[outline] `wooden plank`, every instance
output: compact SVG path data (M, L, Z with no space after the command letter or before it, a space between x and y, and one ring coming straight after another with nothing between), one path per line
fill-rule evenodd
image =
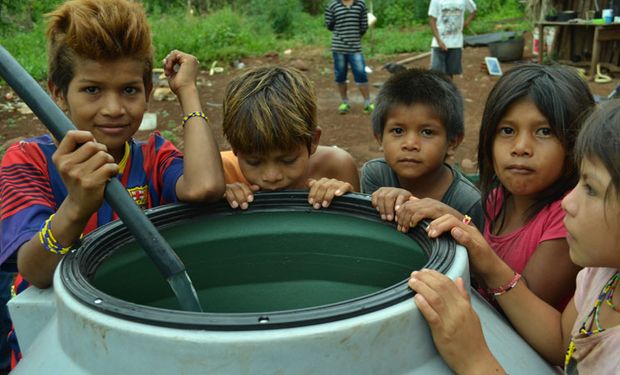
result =
M431 52L426 52L421 54L420 54L406 58L402 60L397 61L396 64L404 64L421 59L429 56L433 53Z

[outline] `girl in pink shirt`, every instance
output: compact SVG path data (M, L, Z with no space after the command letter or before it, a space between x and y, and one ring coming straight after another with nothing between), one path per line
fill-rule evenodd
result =
M583 267L576 279L576 292L562 313L558 311L535 294L528 284L520 282L520 276L497 255L473 226L464 224L453 216L445 215L433 221L428 228L429 236L435 237L447 231L468 250L472 269L485 284L491 287L497 301L514 327L535 350L553 365L564 365L565 374L620 374L620 293L615 293L620 276L620 100L615 100L602 107L586 121L576 143L575 152L580 170L579 183L562 201L570 258L576 264ZM479 320L471 305L463 280L459 278L454 282L436 271L424 270L412 273L409 284L416 292L415 301L430 326L435 344L443 357L456 373L504 373L500 363L493 356L484 339ZM551 275L557 266L551 263L546 268ZM465 347L480 348L474 351L461 350Z
M585 114L589 113L595 102L586 83L573 70L560 66L548 66L529 64L512 69L500 79L490 93L486 103L480 130L478 159L480 166L480 188L485 206L484 236L491 247L514 271L520 274L534 293L561 311L573 294L575 277L579 269L570 261L560 200L577 182L577 171L572 154L575 139Z

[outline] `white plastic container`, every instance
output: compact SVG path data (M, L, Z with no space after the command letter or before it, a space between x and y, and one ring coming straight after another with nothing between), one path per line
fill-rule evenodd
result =
M9 308L24 356L12 375L49 374L146 374L150 375L195 374L448 374L452 372L435 349L428 326L413 301L405 280L370 295L324 306L288 311L288 324L277 325L278 311L264 313L272 321L250 328L228 324L241 316L251 317L252 314L211 314L170 310L117 301L111 296L92 288L87 279L111 257L108 252L114 241L128 244L121 223L113 223L94 232L85 239L86 243L78 252L66 255L54 276L54 289L42 290L31 287L9 302ZM485 301L473 292L472 303L479 316L489 348L509 374L554 374L553 369L530 348L502 317ZM341 214L364 225L378 225L396 235L397 231L379 220L367 197L357 195L335 200L329 210L305 209L296 213L329 222ZM185 227L201 222L201 217L212 215L217 207L192 207L177 205L151 210L148 214L166 238L174 239L174 225ZM431 254L427 266L432 264L453 279L459 276L469 281L467 254L465 249L445 238L433 241L447 241L450 250L441 255ZM244 218L246 224L262 212L252 212L262 201L264 213L271 216L280 208L272 201L265 201L258 193L249 212L227 213L229 219ZM384 255L395 251L385 247L373 249L393 267L394 259ZM340 246L334 246L333 264L346 257ZM138 294L148 292L145 287L126 282L126 287ZM193 263L186 261L188 267L216 261L211 255ZM368 264L368 253L362 259L351 259L351 266ZM254 229L247 226L240 226L239 239ZM293 197L307 206L307 192ZM179 212L185 213L180 221L168 219ZM382 264L378 262L365 269L366 274ZM286 231L286 227L266 229L276 232ZM170 242L174 249L182 248L180 242ZM295 249L291 249L290 262L295 259ZM320 262L319 258L311 258L308 264ZM475 351L479 348L463 347L465 351ZM317 250L329 255L332 249ZM221 329L211 322L222 321ZM373 304L380 295L382 304ZM296 265L284 262L284 266L290 268ZM136 252L122 259L135 258ZM223 215L214 222L227 220ZM353 247L353 254L363 251ZM225 255L235 251L228 247ZM178 240L185 240L187 236L179 236ZM259 256L256 268L261 267ZM119 247L119 252L130 251ZM80 268L82 260L87 267Z
M602 17L607 25L613 23L613 9L609 8L610 9L603 9L602 12Z

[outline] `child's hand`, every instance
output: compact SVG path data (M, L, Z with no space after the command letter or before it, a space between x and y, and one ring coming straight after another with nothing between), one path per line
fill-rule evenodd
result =
M104 189L107 181L118 173L118 166L111 155L107 153L107 147L103 144L97 143L93 135L87 131L72 130L67 133L52 156L53 161L68 191L66 202L74 217L86 220L100 207L104 196Z
M405 189L389 187L383 187L372 193L372 205L376 208L380 215L382 220L392 221L395 217L396 212L402 204L408 201L412 197L413 197L411 193Z
M413 271L407 285L417 293L414 298L416 304L429 325L435 345L443 358L456 373L487 373L485 369L490 368L499 369L499 364L492 356L484 338L479 318L471 304L469 295L461 277L454 282L444 275L436 271L427 269L420 271ZM476 347L475 353L462 349L467 347Z
M404 202L396 211L396 221L398 222L397 229L405 233L409 231L409 229L415 227L422 219L435 219L445 214L451 214L457 217L462 216L460 213L451 207L441 202L431 198L418 199L412 196L408 201Z
M344 195L345 193L353 191L353 187L350 183L341 181L335 179L321 178L320 180L310 179L308 180L307 185L309 188L308 202L316 209L329 206L334 197Z
M253 192L260 190L259 186L255 185L249 186L243 183L234 183L232 184L227 184L226 186L225 197L232 208L237 208L239 207L243 210L247 209L249 204L253 201Z
M483 236L475 226L463 223L463 221L450 214L446 214L432 221L426 230L430 238L435 238L448 231L456 241L467 249L472 270L474 274L483 276L492 273L496 267L497 262L502 263L502 262L488 244Z
M182 91L188 88L195 89L196 87L196 80L199 70L199 62L195 56L176 50L172 50L163 61L164 65L164 72L168 80L170 89L178 96L182 96Z

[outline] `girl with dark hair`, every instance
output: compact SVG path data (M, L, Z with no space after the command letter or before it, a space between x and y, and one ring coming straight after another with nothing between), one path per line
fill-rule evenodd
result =
M620 100L613 100L590 116L579 135L575 147L576 159L580 169L578 185L563 198L561 206L565 213L564 224L567 230L570 259L583 268L576 277L576 292L562 313L534 294L530 284L519 282L518 274L499 258L474 227L463 223L453 216L445 215L429 224L428 236L435 237L448 232L461 244L467 248L472 269L487 285L494 287L495 298L514 327L532 347L552 364L563 365L566 374L620 374L620 357L617 350L620 345L620 294L614 293L620 281ZM428 322L438 351L456 373L503 373L500 361L493 356L484 339L479 320L472 307L462 279L452 280L436 271L423 270L412 273L409 284L417 293L414 298L421 312ZM475 351L462 350L465 347L476 347ZM548 269L552 271L556 265L549 265Z
M521 275L535 294L561 311L574 292L574 281L579 268L570 261L565 229L562 223L564 215L560 206L561 199L577 182L577 172L572 153L574 142L584 117L595 104L587 83L574 70L557 65L551 66L528 64L514 68L502 77L489 94L482 119L479 142L480 186L485 217L484 236L491 247L516 273Z

